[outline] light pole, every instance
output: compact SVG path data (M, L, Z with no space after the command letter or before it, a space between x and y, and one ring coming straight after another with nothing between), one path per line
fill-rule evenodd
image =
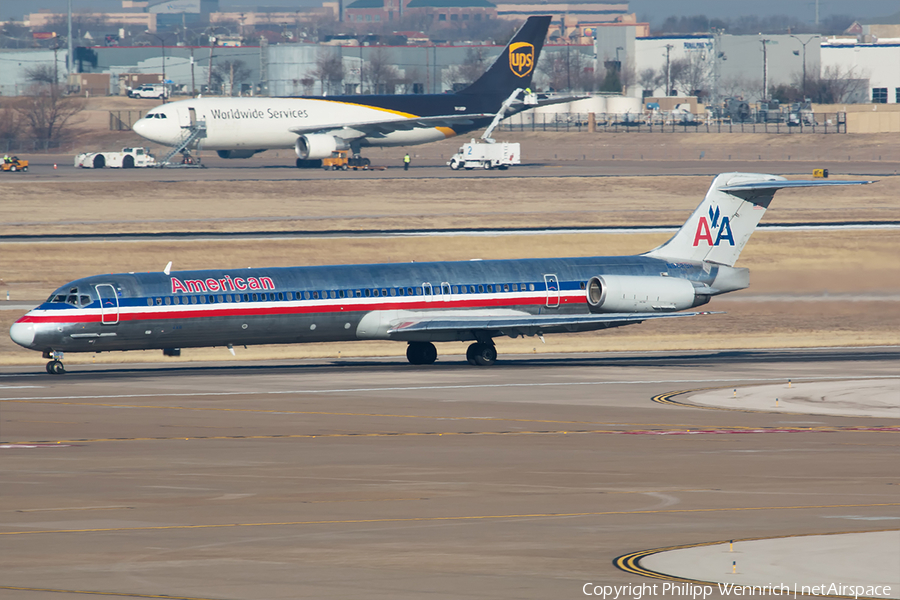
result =
M813 35L804 43L798 36L791 34L790 37L796 39L801 43L802 47L803 73L802 71L802 96L805 101L806 95L807 80L806 59L806 45L814 39L818 37L817 35Z
M665 96L671 96L670 77L670 51L675 47L671 44L666 44L665 48L666 50L666 85Z
M767 101L768 96L767 87L767 44L771 41L767 39L761 39L760 41L762 45L763 59L763 82L762 99L764 102Z
M162 73L163 85L165 86L166 92L163 97L163 103L166 103L168 94L168 87L166 82L165 67L165 51L164 40L174 34L168 34L158 35L148 30L144 32L160 41L160 45L162 57Z

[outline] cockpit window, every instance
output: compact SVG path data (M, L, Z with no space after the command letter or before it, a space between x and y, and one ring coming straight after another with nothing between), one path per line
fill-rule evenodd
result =
M68 296L66 301L67 303L72 305L77 306L78 302L77 301L77 295L73 294Z
M80 302L81 306L86 306L90 305L92 301L89 295L81 295L80 298Z

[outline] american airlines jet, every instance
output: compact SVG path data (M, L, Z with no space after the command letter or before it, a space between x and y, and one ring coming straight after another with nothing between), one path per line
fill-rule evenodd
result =
M466 354L469 364L491 366L498 356L492 339L605 329L656 319L695 316L708 313L680 312L709 303L711 297L749 287L749 271L733 265L778 189L871 183L866 181L790 181L775 175L729 173L717 175L703 201L672 239L645 254L630 256L354 265L277 268L224 268L212 270L98 275L68 282L11 326L10 336L18 345L43 353L49 373L64 374L63 353L159 349L170 355L178 348L362 340L394 340L407 343L407 358L411 364L431 364L437 359L434 342L472 342Z
M296 149L298 167L318 166L336 150L352 150L351 165L369 165L360 155L362 147L408 146L437 141L486 127L515 91L529 89L551 19L550 15L529 17L489 69L476 81L456 94L366 95L283 98L195 98L162 105L151 110L132 127L136 133L156 143L177 148L189 141L188 148L197 142L203 150L215 150L221 158L248 158L267 149ZM572 98L526 99L523 91L506 106L506 114L515 114L528 108L565 101Z

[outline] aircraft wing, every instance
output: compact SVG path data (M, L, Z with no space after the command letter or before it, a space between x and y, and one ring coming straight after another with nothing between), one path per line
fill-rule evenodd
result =
M353 123L339 123L320 125L314 125L291 128L290 131L299 135L314 133L335 132L340 130L343 139L353 139L357 137L374 136L381 136L397 131L406 131L421 128L429 128L444 127L451 128L455 125L472 125L476 119L492 118L494 114L474 113L467 114L426 117L399 117L377 121L369 121Z
M464 311L452 316L445 313L432 317L427 313L399 320L387 331L389 338L396 340L421 339L424 334L434 333L463 332L489 332L493 335L529 335L593 330L634 324L653 319L687 317L719 313L706 311L701 312L657 313L623 313L534 315L523 313L519 315L503 315L499 316L483 315L467 316Z

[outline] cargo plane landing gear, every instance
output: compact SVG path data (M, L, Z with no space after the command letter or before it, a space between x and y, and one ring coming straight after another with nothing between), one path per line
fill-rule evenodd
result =
M46 370L48 374L60 375L66 372L65 368L62 362L63 354L62 352L48 350L43 353L43 357L52 359L46 366Z

